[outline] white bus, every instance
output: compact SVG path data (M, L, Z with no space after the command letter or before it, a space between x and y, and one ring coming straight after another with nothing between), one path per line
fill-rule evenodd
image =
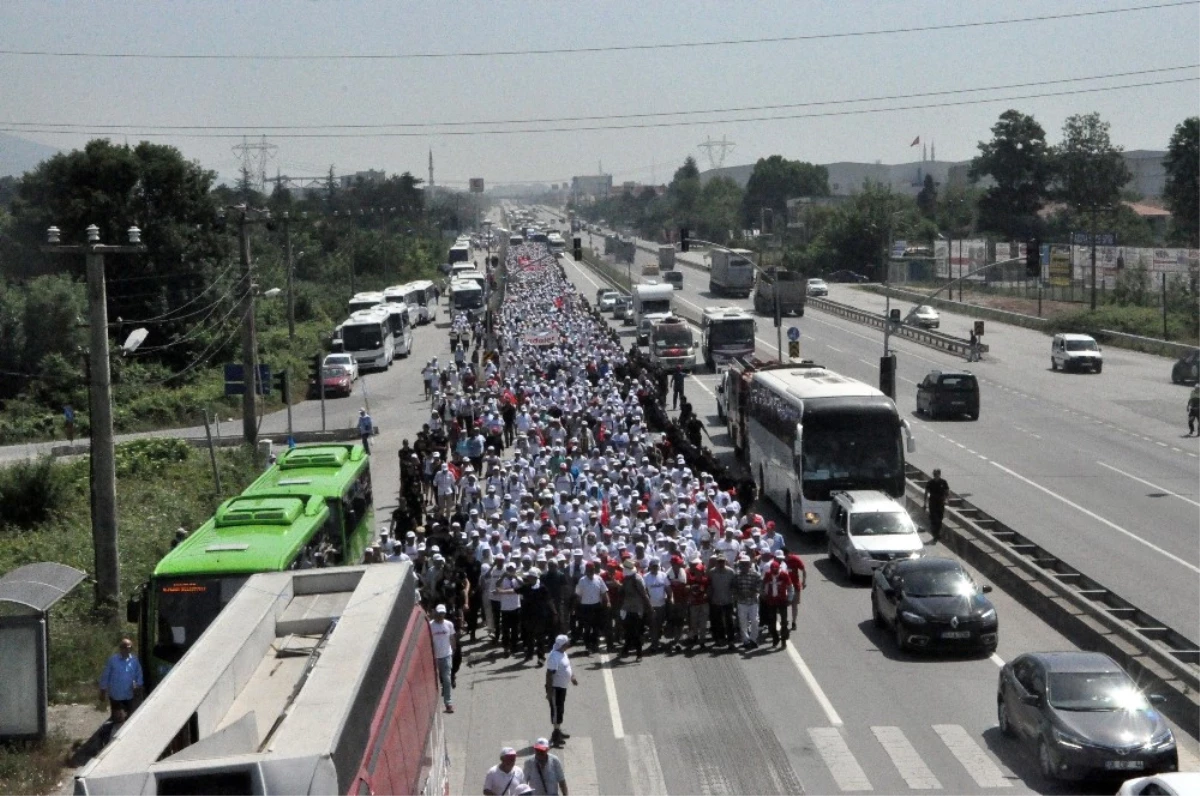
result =
M561 234L557 232L552 232L547 237L548 246L551 253L555 255L565 252L567 245L565 240Z
M413 328L420 323L420 309L414 299L409 299L412 294L405 285L387 287L383 292L387 305L396 304L404 305L408 318L408 325Z
M482 315L484 304L484 292L481 286L476 281L469 279L458 279L451 282L449 289L450 313L455 316L463 312L473 321L478 319Z
M370 309L379 305L384 304L386 300L384 294L381 292L370 291L372 292L360 292L355 294L350 300L348 306L348 311L352 314L357 311Z
M704 361L709 367L714 369L734 358L753 354L756 346L756 321L746 310L739 307L723 306L719 307L705 307L701 324L701 347Z
M405 303L389 301L384 305L389 314L389 326L392 334L394 346L394 355L400 357L406 357L411 353L413 340L409 309Z
M469 262L471 259L471 245L469 241L459 241L454 244L449 251L447 262L452 265L461 262Z
M907 422L901 418L893 401L876 388L807 362L801 366L757 371L751 377L745 404L747 462L761 492L787 515L795 528L802 532L828 531L831 491L876 489L901 500L905 489L905 437L909 453L916 448Z
M430 280L417 280L406 285L405 303L411 306L417 305L420 323L425 324L432 322L436 319L437 305L433 298L432 292L434 285Z
M385 370L389 368L395 358L395 342L391 327L391 313L384 307L357 311L341 324L342 344L343 352L352 354L362 370L370 368Z

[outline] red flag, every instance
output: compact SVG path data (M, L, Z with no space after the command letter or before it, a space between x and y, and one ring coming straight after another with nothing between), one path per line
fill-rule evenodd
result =
M556 307L560 309L564 306L564 300L561 296L555 298L554 302Z
M609 502L606 498L602 504L600 516L600 520L602 527L609 527L610 517Z
M455 463L451 462L447 466L449 471L451 472L457 481L461 478L461 470Z
M515 396L511 390L505 390L502 396L502 401L512 405L516 407L517 401Z
M918 136L911 142L910 147L919 145L920 141L920 137Z
M714 501L709 501L707 505L707 527L721 532L724 526L724 521L720 511L716 506Z

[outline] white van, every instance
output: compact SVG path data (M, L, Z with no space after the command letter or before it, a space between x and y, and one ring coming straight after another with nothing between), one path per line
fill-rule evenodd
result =
M1061 333L1055 335L1052 341L1051 360L1052 370L1088 369L1095 373L1102 372L1103 358L1101 350L1094 338L1085 334Z
M848 579L858 576L870 576L874 570L891 561L922 557L925 552L924 544L914 523L902 504L884 493L876 490L851 490L832 492L828 536L828 555L833 562L840 562Z

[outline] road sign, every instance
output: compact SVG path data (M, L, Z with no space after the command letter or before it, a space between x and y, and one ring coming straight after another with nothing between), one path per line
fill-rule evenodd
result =
M224 368L225 384L225 396L245 394L244 371L242 364L226 364ZM269 365L259 364L258 369L259 376L257 386L258 395L269 395L271 391L271 371Z
M800 355L799 340L790 340L788 344L788 354L790 358L798 358Z
M1100 246L1116 246L1116 234L1113 232L1098 232L1094 233L1095 245ZM1093 233L1083 232L1073 232L1071 238L1072 244L1079 246L1091 246L1093 243Z
M801 333L798 327L794 326L790 326L787 331L787 337L790 342L795 342L800 340Z

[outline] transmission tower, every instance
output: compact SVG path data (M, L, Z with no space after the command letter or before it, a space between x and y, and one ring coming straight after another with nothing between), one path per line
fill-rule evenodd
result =
M241 160L243 173L250 175L254 181L254 188L260 192L265 192L267 167L267 163L276 157L279 146L268 143L264 134L258 142L251 142L244 137L242 143L232 147L232 151Z
M736 146L734 142L729 141L723 136L719 141L715 141L708 137L705 142L699 143L698 148L705 151L711 168L718 168L722 167L728 153L732 151Z

